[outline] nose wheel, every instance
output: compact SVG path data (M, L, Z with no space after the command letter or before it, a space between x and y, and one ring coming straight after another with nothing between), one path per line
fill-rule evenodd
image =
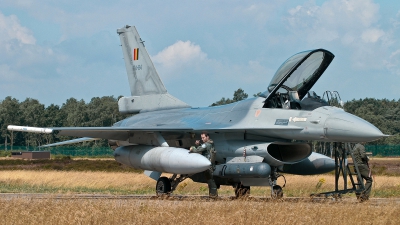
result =
M271 189L271 197L274 199L281 199L283 196L283 191L282 187L278 185L274 185Z
M281 186L279 185L277 185L277 180L280 176L281 177L284 179L284 183L283 187L285 187L286 183L286 181L285 177L277 172L277 168L275 167L274 166L273 171L269 177L269 181L271 188L271 198L274 199L281 199L283 196L283 190Z

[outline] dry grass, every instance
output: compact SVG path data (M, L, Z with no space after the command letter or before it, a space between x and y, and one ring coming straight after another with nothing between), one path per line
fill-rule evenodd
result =
M122 194L154 194L155 181L142 174L131 173L103 172L85 172L63 171L29 171L22 170L18 171L0 171L0 192L15 192L19 193L26 192L51 193L99 193ZM334 190L334 175L325 174L324 175L308 176L286 175L287 184L284 190L285 196L292 197L308 197L310 194L330 191ZM375 180L371 197L400 197L400 177L386 176L375 176ZM206 184L193 183L189 178L179 185L175 194L191 195L194 194L206 195L208 191ZM252 187L251 192L252 196L270 196L270 187ZM234 195L232 186L221 186L219 193L222 195ZM283 178L278 178L278 184L283 185ZM317 185L323 177L324 181L321 185Z
M48 199L32 199L28 197L14 198L0 198L0 224L246 224L376 224L400 224L400 208L398 203L388 201L383 204L373 204L369 202L360 204L355 201L328 201L317 203L306 200L297 202L279 201L262 201L230 200L226 199L217 201L201 199L194 201L146 200L128 199L55 199L50 194ZM130 173L54 171L21 171L0 171L0 188L14 192L71 193L154 194L155 181L142 174ZM316 176L306 176L286 175L287 184L284 190L286 196L307 197L312 193L334 190L334 176L325 174ZM393 196L400 197L400 177L388 176L376 176L372 193L372 197L380 196L382 192L387 197ZM174 193L187 195L196 194L207 195L207 184L198 184L186 179ZM251 192L253 196L269 196L270 188L266 187L252 187ZM221 187L220 194L234 196L232 187ZM317 184L323 177L325 181L317 189ZM279 183L283 184L283 179L279 178Z
M5 192L26 192L49 193L100 193L123 194L144 194L148 193L153 189L155 185L153 180L141 174L129 173L105 172L87 172L65 171L40 171L18 170L16 171L0 171L0 191Z
M396 224L400 224L399 207L394 203L374 205L367 202L362 204L341 202L337 203L327 202L320 203L304 202L272 202L228 201L214 201L210 200L188 201L146 200L98 200L76 199L63 200L49 199L33 199L21 198L9 200L0 199L0 224L7 224Z
M146 187L146 184L150 184L153 180L141 174L128 173L100 172L92 172L58 171L30 171L21 170L17 171L0 171L0 180L7 182L27 183L33 185L41 185L43 184L58 187L66 186L71 187L77 187L82 186L96 188L112 188L116 187L123 188L129 188L133 186L136 188Z

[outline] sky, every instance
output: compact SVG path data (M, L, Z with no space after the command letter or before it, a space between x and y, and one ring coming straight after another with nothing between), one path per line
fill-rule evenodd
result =
M116 30L126 25L135 25L169 93L194 107L208 106L224 97L232 98L234 91L241 87L250 96L259 92L264 92L275 72L286 59L301 51L320 48L327 49L335 55L335 59L312 89L320 95L327 90L339 92L343 101L370 98L400 100L400 1L344 0L320 0L242 1L234 0L212 1L154 1L118 0L113 1L97 0L78 1L74 0L1 0L0 5L0 101L9 95L21 101L32 97L47 106L51 104L61 105L71 97L89 102L92 97L131 95L118 36Z

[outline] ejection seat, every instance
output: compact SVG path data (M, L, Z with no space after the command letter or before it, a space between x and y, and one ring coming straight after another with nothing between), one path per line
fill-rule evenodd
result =
M307 97L303 98L302 102L301 100L301 105L303 110L307 110L311 111L317 108L324 106L329 106L329 103L322 99L313 91L309 92L308 91Z
M290 103L290 108L293 109L301 109L301 102L299 98L298 92L296 91L289 91L288 94L289 99Z

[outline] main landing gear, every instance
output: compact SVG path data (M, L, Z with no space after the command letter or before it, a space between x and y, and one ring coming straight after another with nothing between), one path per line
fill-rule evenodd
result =
M156 196L170 196L180 183L190 176L187 174L173 174L170 178L163 176L158 179L156 185ZM269 177L269 183L271 187L271 199L281 199L283 196L283 187L285 187L286 181L285 177L277 172L276 171L276 167ZM235 197L240 198L246 197L250 195L250 186L245 186L241 183L237 183L234 185ZM283 186L277 185L277 180L279 177L283 177L285 182Z
M245 186L241 183L237 183L234 187L235 194L236 198L241 198L248 197L250 194L250 186Z
M173 174L170 178L165 177L161 177L157 180L156 187L156 195L158 196L162 196L166 195L169 196L176 188L179 184L179 183L183 181L190 176L186 174L184 175Z
M285 187L286 181L285 177L282 175L278 173L276 168L273 168L273 171L269 177L268 181L271 187L271 198L274 199L281 199L283 196L283 189L281 188ZM250 186L244 186L241 182L233 185L235 193L235 197L237 198L241 198L246 197L250 195ZM277 180L279 177L283 177L285 182L283 186L277 185Z
M157 196L165 195L169 195L171 192L171 184L170 180L166 177L160 177L157 182L156 185L156 192Z

